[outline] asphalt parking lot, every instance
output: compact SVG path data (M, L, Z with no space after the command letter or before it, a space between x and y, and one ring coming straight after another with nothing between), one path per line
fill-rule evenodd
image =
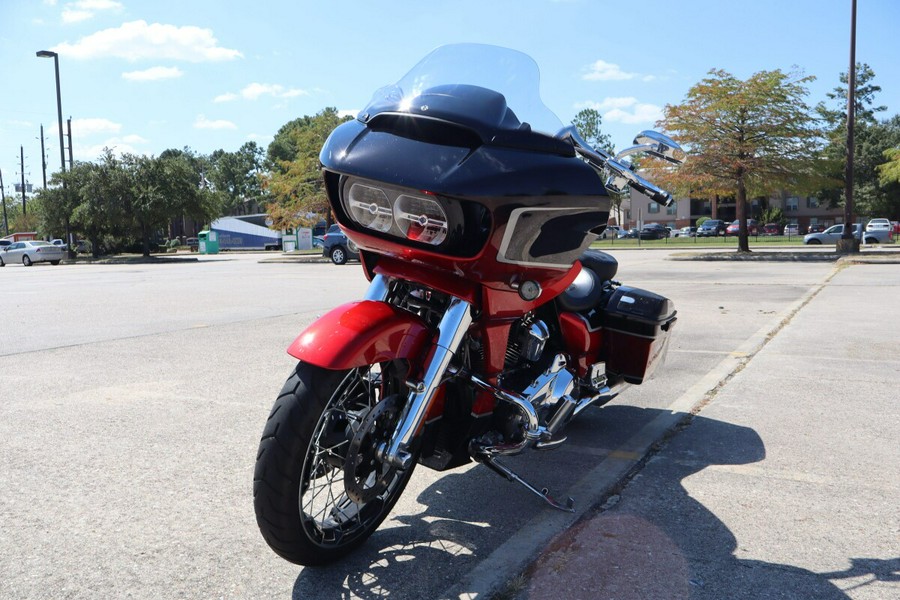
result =
M358 265L260 263L256 255L216 256L186 263L9 267L0 272L0 511L2 521L0 598L404 598L483 597L495 591L477 574L487 568L513 575L557 532L573 524L520 489L476 465L441 474L419 468L394 512L364 547L339 566L307 570L282 561L266 547L256 528L251 499L252 473L259 436L275 396L294 363L284 350L304 326L333 306L360 297L367 286ZM570 428L570 443L551 453L530 453L508 462L525 477L561 496L574 495L582 515L604 491L586 481L604 477L602 463L631 444L657 417L690 407L685 399L722 374L742 368L761 340L769 340L836 271L831 262L686 262L666 260L668 251L633 251L620 253L620 281L670 296L680 312L667 363L652 382L628 390L612 405L585 415ZM896 474L888 490L897 491Z

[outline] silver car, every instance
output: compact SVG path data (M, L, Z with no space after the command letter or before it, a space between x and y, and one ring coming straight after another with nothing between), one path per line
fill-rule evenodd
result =
M7 264L20 262L26 266L30 266L37 262L49 262L53 265L58 265L65 255L65 251L61 248L46 241L40 240L14 242L0 251L0 268Z
M808 245L835 244L842 237L844 225L841 224L831 226L822 232L808 234L804 236L804 244ZM861 225L857 223L853 225L854 238L860 239Z

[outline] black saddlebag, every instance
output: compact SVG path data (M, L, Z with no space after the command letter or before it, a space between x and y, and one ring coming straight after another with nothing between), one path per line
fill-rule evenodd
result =
M623 378L628 383L639 384L650 377L655 369L663 363L667 349L669 335L676 320L673 303L667 298L645 290L624 286L617 287L602 312L602 321L605 332L603 338L607 374L613 378Z

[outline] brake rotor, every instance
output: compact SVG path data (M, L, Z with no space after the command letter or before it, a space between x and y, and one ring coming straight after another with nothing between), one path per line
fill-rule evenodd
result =
M397 420L398 408L397 396L390 396L377 404L371 409L356 432L348 447L343 469L345 490L349 498L356 503L365 504L382 494L395 478L397 469L383 462L377 455L378 446L389 442Z

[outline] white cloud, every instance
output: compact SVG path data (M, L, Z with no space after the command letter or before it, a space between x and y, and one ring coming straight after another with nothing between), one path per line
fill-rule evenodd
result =
M233 122L225 120L212 120L208 119L203 115L199 115L195 121L193 127L197 129L209 129L213 130L226 129L237 129L237 126Z
M356 118L360 111L360 109L343 109L338 111L338 115L340 118L349 117Z
M586 108L591 108L601 113L603 121L608 123L617 122L631 124L653 123L662 118L663 114L662 108L657 105L639 102L635 97L608 97L600 102L589 101L576 104L575 107L579 109Z
M122 3L112 0L79 0L65 5L62 12L62 20L66 23L75 23L87 20L93 17L97 11L114 10L118 11L122 9Z
M598 60L584 68L585 73L582 75L582 79L592 81L608 81L627 80L635 78L637 74L623 71L619 65Z
M74 43L65 42L51 49L69 58L88 59L113 57L133 61L148 59L181 60L191 62L224 61L242 57L240 51L221 47L211 30L193 26L177 26L157 23L149 24L145 21L140 20L125 23L118 27L102 30L82 38Z
M94 16L92 12L79 10L74 10L66 8L62 13L62 19L64 23L75 23L87 20Z
M164 67L158 66L139 71L133 71L122 73L123 78L130 81L153 81L165 79L169 79L181 77L184 73L177 67Z
M240 98L248 100L257 100L263 96L270 96L276 98L291 98L301 96L308 96L309 92L303 89L293 88L287 89L283 86L279 84L267 84L254 82L246 86L238 93L234 93L230 92L222 94L214 98L214 102L226 102L236 100Z
M80 140L101 134L106 135L118 133L121 129L122 125L104 118L76 118L72 120L72 131L73 139ZM48 129L54 135L58 135L58 126L54 125ZM67 126L65 122L63 126L67 134Z

